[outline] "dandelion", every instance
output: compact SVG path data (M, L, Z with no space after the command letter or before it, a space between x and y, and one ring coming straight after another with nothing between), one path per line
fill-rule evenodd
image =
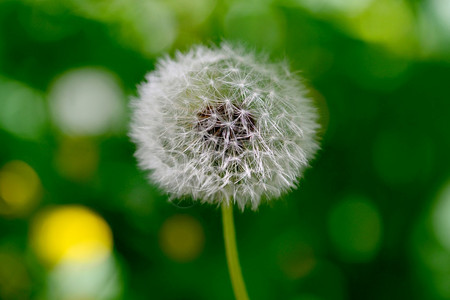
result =
M233 284L238 299L247 299L244 284L235 278L241 277L235 244L232 205L236 203L242 211L247 207L256 210L261 202L276 198L295 187L318 148L316 133L318 129L317 114L310 100L304 96L305 90L298 78L288 70L287 63L273 64L242 49L223 44L219 47L210 48L200 45L185 53L177 53L173 59L167 57L159 61L155 70L147 75L146 80L139 88L139 96L132 102L133 116L130 136L137 145L136 155L141 169L150 171L150 179L170 195L171 199L186 197L206 203L222 205L225 238Z

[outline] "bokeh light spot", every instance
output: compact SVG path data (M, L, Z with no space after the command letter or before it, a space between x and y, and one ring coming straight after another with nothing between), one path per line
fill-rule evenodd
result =
M94 174L97 171L99 159L99 151L97 145L91 140L87 138L76 138L66 137L61 141L55 159L55 163L58 170L64 177L77 181L85 181L90 179Z
M446 251L450 251L450 180L443 188L436 199L436 203L433 209L432 214L432 221L434 232L440 244L448 250Z
M328 224L330 237L338 253L342 259L348 262L366 262L371 260L376 254L381 241L382 231L382 223L380 215L373 203L364 197L358 196L348 196L336 205L331 211Z
M11 161L3 166L0 172L0 215L19 216L24 215L31 211L36 205L40 199L42 194L42 188L40 179L34 169L24 162L20 161Z
M450 1L446 0L432 0L427 2L432 6L432 8L434 15L439 21L442 25L442 29L443 28L448 32L450 32Z
M119 34L121 38L126 46L132 45L140 50L141 53L150 57L170 48L174 42L178 33L177 21L173 12L167 6L165 2L157 1L136 1L131 5L127 5L121 18L121 25L119 29Z
M204 247L205 237L203 228L199 221L188 215L174 215L166 220L163 224L160 230L160 246L164 254L175 261L184 262L192 261L200 255Z
M13 134L19 137L27 139L35 140L40 138L44 130L47 119L43 95L27 86L20 83L3 79L0 76L0 127Z
M124 96L122 90L113 74L104 70L91 68L84 68L70 71L57 78L51 88L49 95L50 108L54 122L64 134L78 136L85 136L100 135L121 129L125 121L124 114L125 109Z
M191 27L202 23L210 15L216 4L216 0L193 0L189 1L181 0L166 0L165 2L171 9L177 13L179 19L183 25Z
M30 299L31 286L30 277L22 256L10 250L6 250L0 249L0 299L8 300L21 299Z
M84 262L98 259L109 255L112 249L113 244L111 231L108 225L102 217L89 209L78 205L72 205L48 209L40 214L32 223L31 242L37 255L47 264L54 265L62 261Z
M123 288L121 279L119 266L111 255L99 260L81 262L65 261L59 264L50 272L48 284L49 286L47 298L50 300L86 300L90 299L95 300L104 300L117 299Z
M412 53L415 37L413 34L414 17L409 7L405 1L401 0L394 1L390 0L378 0L372 2L370 6L362 13L348 21L353 30L361 38L369 42L382 44L395 51L402 53Z
M431 207L422 213L420 217L416 219L412 237L412 245L411 249L412 257L411 262L415 272L413 273L419 281L421 287L431 296L427 296L431 299L450 299L450 232L450 179L442 187L438 193Z
M309 274L313 270L316 265L316 259L313 250L309 245L303 244L299 244L286 250L279 254L279 263L283 272L291 279L295 279L302 278Z

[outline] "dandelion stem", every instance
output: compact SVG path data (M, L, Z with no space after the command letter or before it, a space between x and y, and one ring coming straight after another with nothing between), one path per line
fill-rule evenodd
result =
M228 267L233 288L236 300L249 300L248 295L246 290L245 283L243 278L239 261L237 247L236 242L234 222L233 215L233 205L232 201L223 201L221 207L222 205L222 216L224 237Z

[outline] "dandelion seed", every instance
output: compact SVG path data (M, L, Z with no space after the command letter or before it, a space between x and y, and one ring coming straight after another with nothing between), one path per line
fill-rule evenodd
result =
M150 171L150 179L174 198L190 197L195 200L219 205L225 201L235 201L242 211L246 206L256 210L262 201L272 199L293 188L319 147L316 137L318 127L316 110L312 105L311 100L304 96L304 88L298 78L288 71L286 64L271 64L241 49L224 44L220 47L211 48L199 46L184 54L178 52L174 59L166 58L159 61L155 70L146 76L146 80L139 88L139 96L132 102L133 118L130 135L137 146L136 156L142 169Z

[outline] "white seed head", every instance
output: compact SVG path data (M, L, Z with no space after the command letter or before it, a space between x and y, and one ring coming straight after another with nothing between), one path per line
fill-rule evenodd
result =
M177 53L173 59L167 57L159 61L156 70L146 75L146 80L139 88L139 97L132 101L133 117L130 136L137 145L136 157L142 170L150 170L150 179L171 195L171 199L187 197L204 202L220 204L231 199L243 210L247 205L256 210L262 199L267 200L278 197L284 192L293 188L319 147L316 137L318 126L317 113L310 100L304 96L304 88L296 76L289 72L285 64L269 64L265 58L259 59L241 49L225 44L214 49L199 45L186 53Z

